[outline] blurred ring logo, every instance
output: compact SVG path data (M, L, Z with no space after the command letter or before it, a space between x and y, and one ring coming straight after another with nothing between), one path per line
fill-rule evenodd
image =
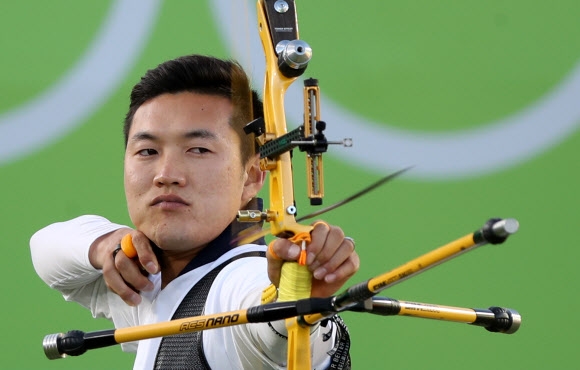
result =
M389 126L387 122L373 122L335 103L325 95L322 99L324 117L330 124L331 137L353 137L355 146L346 150L333 150L333 154L354 165L374 171L384 172L415 164L408 177L431 180L473 177L508 168L524 162L557 145L580 127L580 105L576 102L580 93L580 63L563 80L540 98L520 111L492 122L487 122L474 128L435 133L406 130ZM55 141L82 123L103 104L129 71L148 39L160 9L160 0L117 0L113 4L96 37L80 60L56 84L23 105L0 115L0 164L15 160ZM262 86L265 66L262 48L255 24L256 18L252 11L255 2L232 2L228 0L214 0L209 3L223 39L231 52L250 72L256 87ZM299 84L294 83L287 95L287 111L290 122L301 122L302 98ZM248 32L235 32L234 28L247 27ZM238 14L247 14L248 18L234 19ZM46 117L50 117L50 124L46 124Z
M0 165L19 158L50 144L80 125L103 104L122 82L145 45L160 7L160 0L118 0L113 3L94 40L74 66L52 86L38 96L33 98L24 104L0 115Z
M333 102L327 97L321 97L323 116L329 122L328 131L334 137L354 137L354 147L347 150L333 150L333 154L354 165L382 173L411 165L416 166L405 176L428 180L468 178L494 172L511 167L530 159L555 146L580 127L580 105L577 100L580 95L580 62L562 81L538 100L516 113L493 122L484 123L474 128L448 132L429 133L406 130L390 126L385 122L373 122ZM212 3L216 23L221 25L222 36L230 48L243 65L253 72L253 80L263 84L264 60L250 57L263 54L258 32L253 28L249 34L234 31L237 24L231 15L248 13L241 8L233 10L229 0L217 0ZM292 122L301 122L302 99L299 91L289 91L287 98L287 111ZM250 11L251 23L256 24L257 20Z

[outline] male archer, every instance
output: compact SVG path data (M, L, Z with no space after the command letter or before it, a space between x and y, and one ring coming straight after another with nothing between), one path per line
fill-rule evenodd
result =
M67 300L76 301L90 310L94 317L106 317L118 328L167 321L190 312L209 314L242 309L259 304L262 289L271 283L278 284L282 262L297 260L301 248L284 239L276 239L268 249L262 241L234 247L231 242L242 226L236 222L237 210L259 208L261 200L256 197L264 183L265 174L260 168L253 137L242 130L245 124L262 115L261 103L250 85L248 77L237 63L199 55L190 55L165 62L147 72L133 88L124 126L125 143L124 184L128 211L135 229L113 223L99 216L82 216L66 222L52 224L34 234L30 242L34 267L41 278L50 286L60 291ZM136 352L135 369L189 368L194 369L284 369L287 357L287 337L283 321L264 324L241 325L199 332L184 339L157 338L123 345L123 350ZM324 297L334 294L360 268L353 242L338 227L317 222L311 233L312 240L307 249L307 265L313 275L311 296ZM345 340L344 328L339 318L335 317L311 329L312 364L315 369L328 369L341 340ZM131 234L138 257L130 259L117 247L125 234Z

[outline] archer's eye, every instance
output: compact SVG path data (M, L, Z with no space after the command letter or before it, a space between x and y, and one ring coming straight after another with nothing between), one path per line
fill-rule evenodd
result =
M195 147L190 149L190 151L197 154L203 154L209 152L210 152L210 150L206 148L200 147Z
M142 149L144 150L140 150L137 154L141 156L149 156L157 154L157 151L153 149Z

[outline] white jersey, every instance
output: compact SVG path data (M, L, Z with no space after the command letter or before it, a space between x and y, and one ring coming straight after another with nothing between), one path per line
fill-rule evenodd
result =
M122 227L98 216L82 216L66 222L53 224L37 232L31 239L31 250L34 267L41 278L51 287L60 291L66 300L77 302L90 310L94 317L105 317L114 323L115 328L127 327L169 321L184 297L197 282L210 271L233 257L246 252L267 250L265 245L249 244L231 249L214 261L198 267L179 276L161 290L161 273L149 276L155 287L153 291L141 293L142 303L136 307L128 306L106 286L100 270L96 270L89 262L88 253L90 245L99 237ZM247 324L203 331L203 346L206 359L212 369L285 369L287 340L279 333L285 334L284 322L275 322L270 326L266 324ZM204 314L209 314L239 310L260 304L261 290L270 284L267 275L267 260L262 257L244 257L228 264L218 274L207 296ZM335 327L331 324L325 328L315 327L311 334L312 365L316 369L324 369L329 366L331 353L335 343ZM137 353L133 369L153 369L161 338L154 338L133 343L122 344L123 350Z

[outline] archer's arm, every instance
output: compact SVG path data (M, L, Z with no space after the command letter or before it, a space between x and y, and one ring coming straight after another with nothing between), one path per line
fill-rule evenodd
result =
M30 244L32 260L35 270L44 282L52 288L59 290L67 290L79 288L94 281L102 275L99 269L92 265L89 259L89 251L92 244L100 238L124 227L124 226L112 223L103 217L90 215L85 215L63 222L54 223L38 231L31 237Z
M82 304L87 306L82 293L76 298L70 295L79 293L79 289L87 292L89 284L102 276L106 286L130 306L137 306L142 300L137 291L153 289L153 284L140 272L141 265L147 266L150 273L157 273L157 261L148 240L143 234L128 227L113 223L100 216L85 215L71 220L50 225L34 234L30 242L33 261L37 273L49 286L62 292L67 300L83 300ZM121 252L113 259L113 252L119 244L122 237L128 233L132 234L134 244L140 258L136 260L129 259Z

